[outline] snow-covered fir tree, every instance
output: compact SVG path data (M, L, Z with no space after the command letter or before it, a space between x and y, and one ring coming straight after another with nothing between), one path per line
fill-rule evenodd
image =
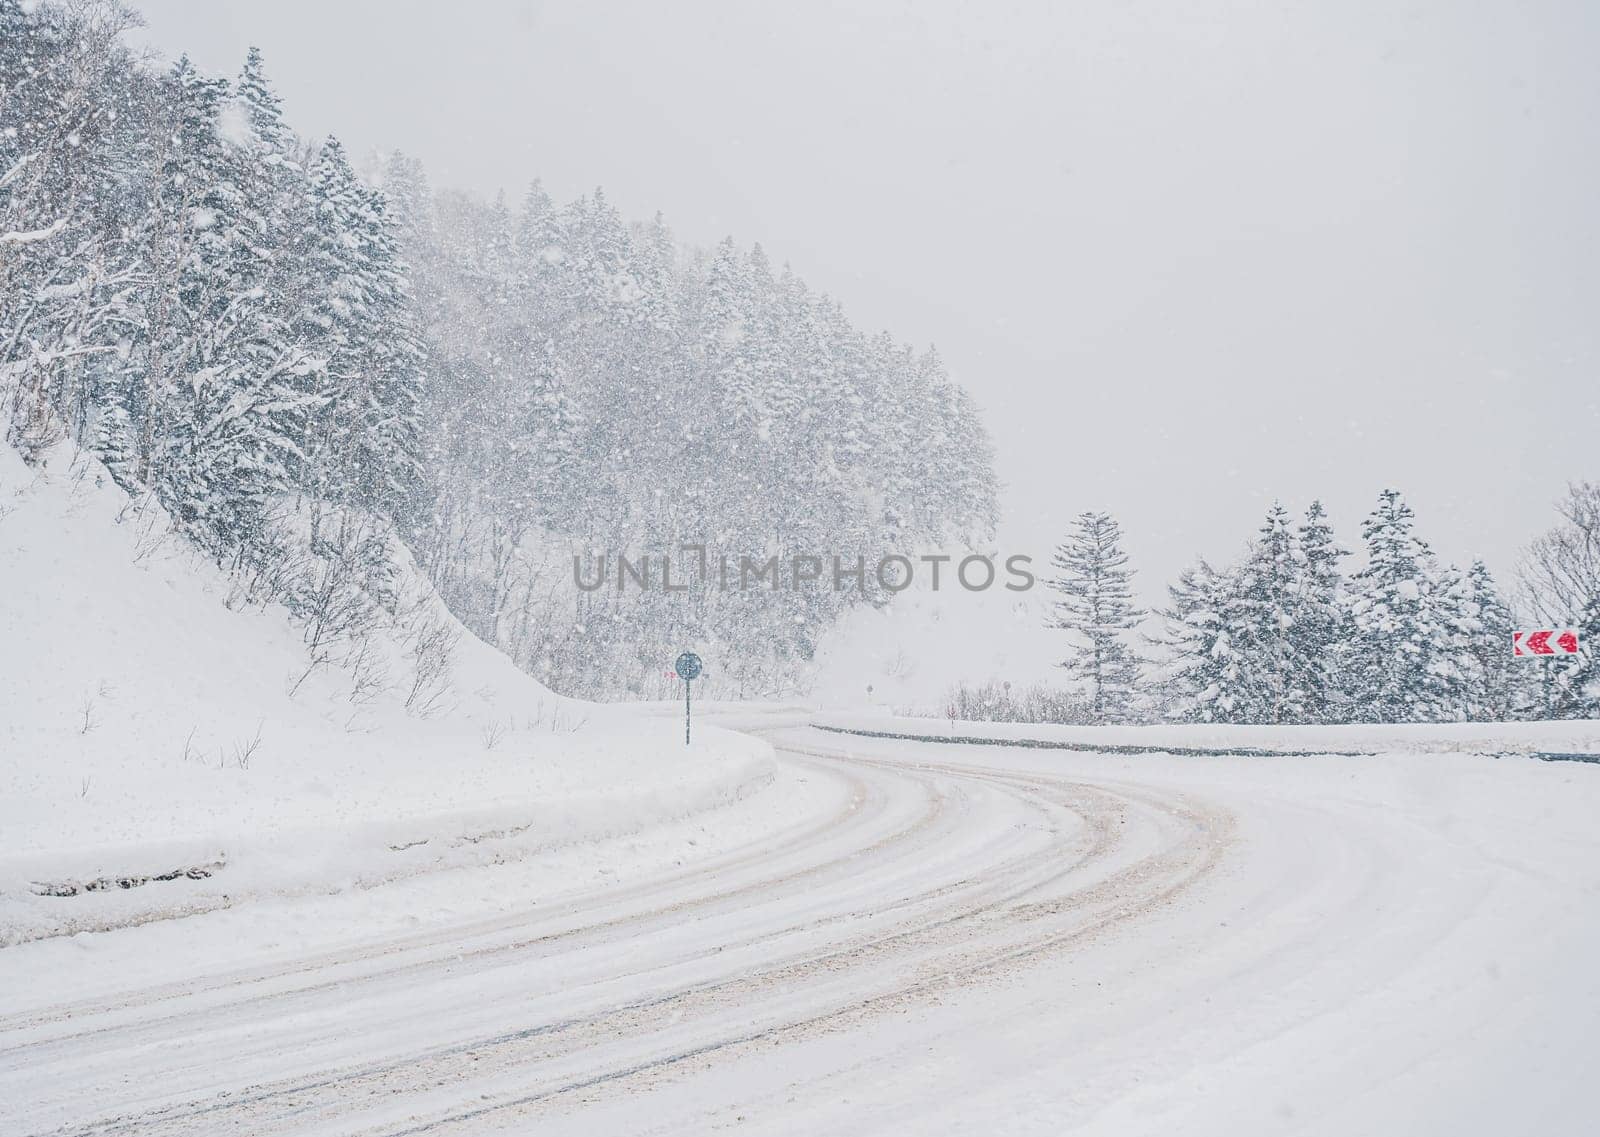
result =
M1430 576L1431 590L1430 599L1440 633L1435 645L1434 678L1439 691L1439 703L1432 714L1436 721L1484 720L1490 717L1482 699L1485 683L1481 674L1483 625L1480 601L1475 584L1468 574L1452 564L1433 567Z
M1343 577L1340 563L1347 553L1337 540L1320 501L1312 501L1297 532L1301 566L1295 603L1294 635L1297 682L1304 695L1304 715L1308 722L1339 722L1347 712L1342 676L1353 631L1343 593Z
M1515 626L1514 615L1502 596L1488 568L1481 559L1474 559L1464 578L1467 605L1473 620L1467 647L1471 667L1468 691L1470 717L1484 721L1506 721L1526 713L1528 699L1523 687L1526 673L1519 673L1511 653L1511 641Z
M1108 513L1086 512L1077 518L1071 534L1056 548L1051 562L1057 573L1047 583L1060 595L1054 604L1051 626L1071 634L1070 655L1060 664L1073 679L1085 686L1096 721L1121 721L1130 713L1136 694L1140 661L1133 651L1129 635L1145 614L1134 605L1128 556L1122 548L1119 524Z
M307 400L297 385L311 363L269 301L264 284L271 263L258 240L260 219L243 189L251 155L228 140L220 129L228 83L203 76L184 58L161 85L172 118L163 125L150 205L140 232L140 254L149 271L141 299L144 336L124 381L113 393L103 442L110 465L133 485L151 485L181 524L219 550L258 538L263 503L288 487Z
M1231 571L1219 571L1202 559L1182 573L1176 583L1168 586L1169 605L1160 612L1165 631L1153 641L1166 649L1168 680L1175 689L1178 701L1166 709L1169 716L1185 721L1230 723L1249 721L1251 701L1233 636L1231 616L1239 588Z
M1414 533L1414 515L1397 490L1382 491L1378 504L1362 525L1368 563L1352 580L1351 612L1354 628L1350 687L1358 720L1382 722L1443 721L1459 717L1464 679L1459 658L1448 648L1454 631L1442 605L1434 557L1429 546Z
M1239 564L1219 569L1202 560L1168 589L1172 600L1163 612L1165 633L1154 641L1168 649L1167 679L1180 695L1173 712L1190 721L1241 723L1287 723L1336 720L1345 701L1340 668L1346 654L1350 626L1342 595L1338 560L1343 556L1319 503L1313 503L1300 527L1292 528L1287 510L1275 502Z
M1274 502L1246 558L1234 575L1234 591L1223 611L1239 674L1238 711L1245 721L1275 723L1303 721L1307 715L1306 666L1301 657L1298 622L1301 594L1302 555L1286 509Z

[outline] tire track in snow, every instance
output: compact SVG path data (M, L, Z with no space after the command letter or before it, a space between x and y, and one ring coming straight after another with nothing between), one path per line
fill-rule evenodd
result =
M904 763L784 743L787 760L822 762L878 788L931 795L932 806L905 828L816 864L684 903L666 904L562 934L569 939L600 929L636 940L660 933L675 918L710 923L733 907L776 905L772 919L749 928L711 929L699 952L718 959L696 976L654 957L606 976L611 988L646 987L637 998L606 1001L606 980L596 984L595 1004L522 1027L341 1069L327 1076L279 1078L226 1096L199 1099L58 1129L61 1133L384 1132L442 1132L484 1119L545 1113L565 1099L715 1060L737 1049L824 1030L1008 970L1137 916L1192 884L1216 863L1227 843L1229 817L1174 795L944 763ZM929 843L958 836L940 823L951 818L982 834L987 860L977 865L930 863L943 874L923 885L904 874L906 857L929 856ZM880 890L798 923L784 907L842 868ZM117 1046L159 1047L164 1030L187 1031L191 1020L170 1018L140 1023L119 1038L116 1029L61 1039L57 1054L70 1067L70 1044L96 1040ZM469 973L498 957L529 963L562 937L498 944L459 961ZM427 984L439 961L410 961L377 977L405 991L404 979ZM218 1010L281 1018L283 996L263 994ZM337 980L303 987L290 996L341 998Z

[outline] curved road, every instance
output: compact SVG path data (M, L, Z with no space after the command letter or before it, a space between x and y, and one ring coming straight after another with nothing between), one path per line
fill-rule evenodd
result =
M53 1002L0 1018L0 1130L8 1134L349 1134L875 1132L1556 1132L1597 1105L1577 1068L1598 1053L1600 986L1570 955L1597 947L1594 918L1574 914L1573 895L1600 901L1600 873L1545 850L1551 834L1579 841L1598 778L1544 780L1527 795L1535 803L1563 784L1569 805L1529 818L1547 830L1532 847L1515 815L1487 834L1462 820L1505 804L1530 776L1501 764L1451 765L1445 790L1422 765L1355 760L1116 760L870 740L791 729L772 736L783 760L825 807L762 840L553 904L247 969L202 965L181 981ZM1461 1082L1492 1073L1507 1093Z

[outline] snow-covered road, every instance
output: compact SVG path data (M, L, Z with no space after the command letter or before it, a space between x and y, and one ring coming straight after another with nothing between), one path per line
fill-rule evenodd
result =
M732 807L722 836L688 857L639 855L624 880L486 914L467 905L378 936L359 917L374 897L315 897L317 931L290 951L232 913L6 949L0 963L0 1133L252 1134L787 1133L1584 1134L1600 1122L1600 1089L1587 1074L1600 1055L1600 769L1465 757L1265 759L1125 758L851 738L796 728L771 735L780 748L779 811L751 801ZM329 933L342 920L366 934Z

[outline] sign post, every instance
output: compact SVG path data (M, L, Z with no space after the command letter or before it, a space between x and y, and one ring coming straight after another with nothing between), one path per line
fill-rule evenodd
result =
M702 664L700 657L691 651L685 651L677 657L674 667L676 673L685 683L685 745L689 746L691 737L691 682L701 674Z
M1559 629L1516 630L1512 636L1512 654L1515 659L1536 659L1542 662L1542 693L1546 718L1551 712L1553 693L1552 674L1550 664L1557 657L1578 655L1580 646L1578 632L1574 629Z

